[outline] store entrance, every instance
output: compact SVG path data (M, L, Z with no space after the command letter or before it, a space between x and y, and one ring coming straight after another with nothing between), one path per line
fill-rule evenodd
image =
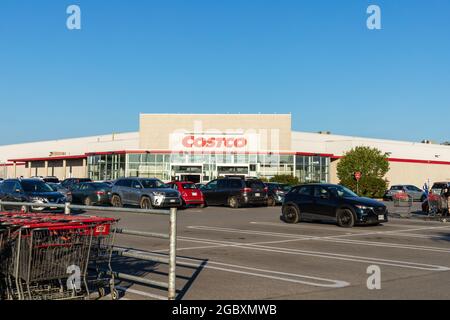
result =
M217 172L219 177L233 176L246 177L249 175L249 166L236 166L222 165L218 165L217 168Z
M172 168L172 179L178 181L188 181L196 183L200 183L201 181L202 170L202 166L197 166L177 165L173 165Z

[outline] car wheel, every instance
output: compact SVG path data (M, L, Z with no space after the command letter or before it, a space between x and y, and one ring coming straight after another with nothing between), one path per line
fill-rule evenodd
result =
M87 206L92 206L92 202L90 198L88 196L84 201L84 205Z
M239 208L240 206L239 200L235 197L234 196L229 198L228 203L229 207L234 208Z
M267 205L270 206L276 206L276 202L274 198L273 197L269 197L267 201Z
M351 228L354 226L355 222L355 218L352 211L348 209L342 209L344 210L339 210L337 214L337 224L341 227L347 228Z
M140 208L145 210L149 210L153 208L152 205L150 198L146 197L143 197L140 202Z
M285 206L282 211L283 215L283 220L287 223L291 224L295 224L299 222L300 220L300 214L299 210L296 206L292 205L287 205L289 206Z
M113 195L111 201L111 205L112 203L113 207L123 207L123 204L121 199L120 196L116 195Z

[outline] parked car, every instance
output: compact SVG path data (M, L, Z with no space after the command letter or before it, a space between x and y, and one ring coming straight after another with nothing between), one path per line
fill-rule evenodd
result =
M47 183L52 189L53 191L58 192L62 194L66 197L67 202L72 202L72 194L70 190L66 188L64 188L61 184L57 183L53 183L49 182L51 183Z
M445 204L446 199L442 199L444 190L449 189L450 189L450 182L435 182L430 190L430 192L429 197L422 202L422 210L425 214L430 212L429 198L433 198L431 199L435 201L435 203L437 203L441 202L441 206L436 208L437 213L441 213L445 210L444 206L445 208L444 202Z
M226 205L233 208L238 208L245 205L267 205L268 195L268 189L261 180L253 178L229 177L225 177L214 180L210 182L201 189L205 199L205 205Z
M100 205L106 205L111 203L112 188L110 184L98 182L87 182L85 183L81 183L73 186L72 191L72 203L83 204L87 206Z
M43 204L48 204L48 207L33 207L21 206L20 208L21 212L51 210L62 210L51 206L54 204L63 204L67 202L67 200L65 196L59 192L55 192L50 186L41 180L37 179L9 179L4 181L0 187L0 200L8 202L25 202ZM7 211L17 209L17 206L5 206Z
M284 200L286 194L293 187L287 184L277 183L266 183L266 185L268 189L268 205L270 206L274 206L278 204L282 204Z
M74 185L79 184L85 182L92 182L92 180L88 178L67 178L69 179L65 179L61 184L64 188L66 188L70 190L72 189Z
M413 199L413 201L424 201L426 198L426 193L421 189L415 186L411 185L393 185L390 189L386 191L385 195L383 197L384 200L388 201L388 200L392 201L397 193L406 193L409 197Z
M196 188L201 190L206 184L207 183L195 183Z
M46 177L42 178L43 181L47 183L54 183L59 184L60 182L60 181L57 177L51 176Z
M332 221L342 227L350 228L357 224L372 224L376 225L388 221L388 212L386 206L381 202L367 198L362 198L343 186L330 184L308 184L294 187L286 194L282 209L282 220L288 223L296 223L302 221L311 220Z
M114 207L121 207L125 205L136 205L143 209L159 208L178 207L182 207L182 200L180 192L170 188L160 180L155 178L150 179L144 178L125 178L117 180L112 188L112 195L111 202Z
M191 205L197 205L201 207L205 207L204 197L202 191L192 182L185 182L175 181L168 184L169 187L178 191L181 193L182 201L182 206L185 207Z

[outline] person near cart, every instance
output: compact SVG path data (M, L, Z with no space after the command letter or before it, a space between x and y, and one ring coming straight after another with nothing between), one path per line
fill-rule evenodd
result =
M448 216L450 211L450 190L447 186L443 191L442 196L445 201L446 204L444 208L445 208L444 213L445 216Z

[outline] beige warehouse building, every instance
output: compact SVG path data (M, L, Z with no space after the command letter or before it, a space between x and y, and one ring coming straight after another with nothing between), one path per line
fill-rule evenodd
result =
M390 184L411 184L422 186L425 182L450 181L450 146L401 141L374 139L327 134L291 131L291 114L211 114L207 115L163 114L141 114L139 132L126 133L12 145L0 146L0 178L43 176L56 176L61 179L72 177L89 177L95 180L108 180L126 176L157 177L166 181L174 179L206 182L219 176L234 175L270 177L279 174L289 174L299 177L302 182L326 182L337 183L336 167L339 160L346 152L357 146L375 147L388 154L391 168L387 176Z

